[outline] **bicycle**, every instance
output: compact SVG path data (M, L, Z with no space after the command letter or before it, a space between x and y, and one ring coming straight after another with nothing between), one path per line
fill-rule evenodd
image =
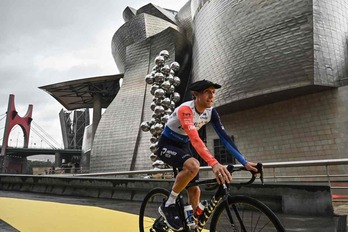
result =
M211 232L224 231L246 232L253 231L276 231L281 232L286 231L280 221L270 208L258 200L248 196L242 195L231 196L229 193L229 184L218 185L216 179L203 180L195 183L190 183L187 187L206 184L207 185L214 185L208 189L213 189L218 188L216 192L208 202L200 216L196 219L197 223L197 227L193 229L189 228L184 216L184 201L181 193L177 199L177 202L184 225L184 231L188 232L192 231L199 232L203 230L211 216L210 229ZM146 195L141 205L139 216L139 232L163 232L172 231L166 224L163 217L158 212L158 208L168 197L170 193L167 189L161 188L154 188ZM229 164L227 168L231 174L237 171L247 170L243 167L236 167ZM254 182L256 178L256 173L251 171L252 177L247 183L238 183L238 185L248 185ZM257 164L258 173L260 173L260 179L263 185L263 172L262 163Z

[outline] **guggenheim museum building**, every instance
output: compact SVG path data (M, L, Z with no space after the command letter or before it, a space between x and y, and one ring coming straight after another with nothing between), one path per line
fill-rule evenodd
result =
M165 63L179 62L180 68L174 75L180 78L181 82L174 90L181 95L180 100L175 102L176 106L182 102L193 98L186 87L194 81L206 79L219 83L223 87L216 92L214 106L220 114L223 125L242 153L249 161L274 162L315 160L348 158L348 0L343 0L190 0L177 12L150 3L138 9L127 7L123 12L124 23L114 34L111 44L112 53L123 80L122 85L102 115L96 128L90 154L83 159L82 166L86 166L92 172L126 171L151 169L154 161L150 148L153 135L141 129L141 124L155 116L151 106L155 101L152 90L153 85L145 81L145 77L156 70L155 59L164 49L170 54ZM232 156L226 153L212 127L207 125L202 136L211 152L223 163L233 162ZM312 174L318 167L310 167L303 170L304 174ZM348 171L338 166L335 171L343 173Z

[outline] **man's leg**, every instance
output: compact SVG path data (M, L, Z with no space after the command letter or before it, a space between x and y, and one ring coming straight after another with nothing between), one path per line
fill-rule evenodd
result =
M199 161L194 158L189 158L184 162L182 170L177 174L175 181L173 185L171 194L170 195L166 204L166 206L170 205L175 203L175 200L178 194L183 191L189 182L198 174L199 170ZM197 207L199 199L198 195L198 200L194 198L197 198L197 192L194 188L193 190L188 190L189 200L189 202L193 202L192 205L195 210L194 206Z
M188 183L198 174L199 170L200 164L198 160L192 157L185 161L182 169L178 174L176 177L172 190L177 193L179 193L184 190Z
M172 191L166 203L161 205L159 209L159 213L164 217L166 221L168 226L175 230L182 230L182 222L179 216L177 206L176 208L175 200L178 194L184 190L188 183L198 174L199 170L199 162L194 158L188 158L184 163L182 170L177 175L173 186Z
M191 187L187 189L188 195L189 204L191 204L194 212L195 212L195 211L198 206L200 199L200 192L201 194L199 186L194 186L192 187Z

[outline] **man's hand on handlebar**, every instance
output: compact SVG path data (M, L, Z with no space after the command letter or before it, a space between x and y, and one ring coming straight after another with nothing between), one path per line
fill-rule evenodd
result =
M252 171L256 173L258 173L258 169L256 168L257 164L252 162L247 162L244 166L247 170Z
M231 183L232 181L232 176L225 166L224 166L219 163L216 163L212 168L214 173L216 177L216 179L219 185L220 184Z

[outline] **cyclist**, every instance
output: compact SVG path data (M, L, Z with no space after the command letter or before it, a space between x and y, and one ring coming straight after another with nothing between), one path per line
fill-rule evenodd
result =
M200 164L198 160L194 158L189 147L190 142L197 152L207 163L211 167L219 184L229 183L233 180L229 171L214 158L198 135L198 130L204 125L211 122L213 127L226 148L237 160L249 170L257 172L256 163L248 162L239 151L234 143L226 133L221 123L220 118L217 112L212 106L216 89L221 88L221 85L207 80L202 80L191 84L189 88L192 92L193 97L192 101L185 102L175 109L169 118L159 140L157 155L164 162L174 167L179 168L180 172L177 175L168 200L159 207L159 213L164 217L167 224L171 229L178 231L183 229L183 224L181 219L175 202L178 195L187 185L191 181L198 180L198 175ZM200 190L198 186L187 188L189 202L195 210L199 203L200 199Z

